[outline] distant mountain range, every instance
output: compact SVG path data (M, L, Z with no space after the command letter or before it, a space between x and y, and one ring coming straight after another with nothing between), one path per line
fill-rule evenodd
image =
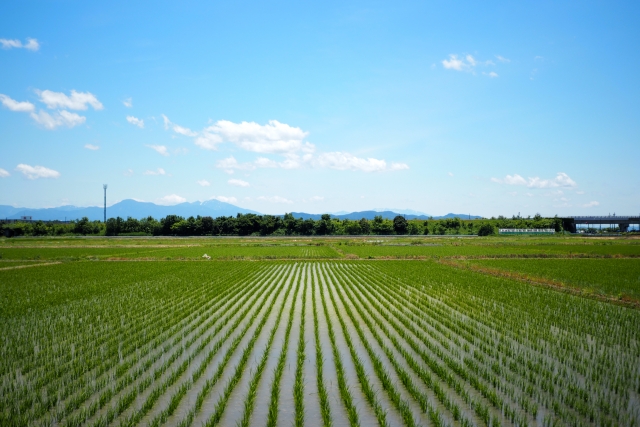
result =
M480 216L465 214L458 214L450 213L443 216L432 216L424 214L422 215L406 214L396 211L380 211L373 210L369 211L353 212L339 215L331 214L331 218L357 220L364 218L368 220L373 220L375 216L381 216L386 219L392 219L399 215L403 216L408 220L419 219L417 220L440 219L453 218L457 217L461 219L479 219L483 218ZM292 215L296 218L310 219L319 220L323 214L311 214L299 212L292 212Z
M238 207L231 204L215 200L201 202L183 203L171 206L164 206L146 202L142 202L128 199L107 207L107 218L116 217L126 218L131 217L139 219L151 216L157 219L172 215L177 215L185 217L201 215L214 217L225 216L235 216L239 213L250 213L259 214L258 212ZM35 220L73 220L87 217L91 220L103 220L103 207L86 207L64 206L53 208L38 209L16 208L9 206L0 205L0 218L19 219L23 216L30 216Z
M158 219L171 215L178 215L183 217L196 216L209 216L213 217L228 216L235 216L239 213L245 214L252 213L260 216L259 212L241 208L228 203L212 200L201 202L183 203L171 206L165 206L128 199L107 207L107 218L118 217L125 218L130 217L141 219L150 216ZM75 220L86 216L91 220L103 220L103 207L86 207L66 206L39 209L19 208L0 204L0 219L19 219L24 216L30 216L34 220ZM398 215L402 215L407 219L428 220L430 216L419 212L408 210L372 210L348 213L331 214L331 218L358 220L365 218L371 221L377 214L386 219L392 219ZM443 216L433 216L433 219L441 219L458 217L462 219L478 219L482 217L465 214L456 214L450 213ZM323 214L311 214L299 212L293 212L293 217L298 218L319 220Z

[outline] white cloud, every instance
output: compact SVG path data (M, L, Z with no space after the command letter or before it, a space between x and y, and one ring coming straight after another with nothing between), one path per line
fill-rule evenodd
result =
M157 168L157 170L153 171L152 170L148 170L143 173L146 175L166 175L166 171L165 170L161 168Z
M217 200L221 202L228 203L236 203L237 201L238 200L234 197L219 196L215 196L210 199L215 200Z
M256 167L265 168L276 168L278 167L278 163L270 159L263 157L259 157L254 163Z
M162 145L145 145L148 147L154 150L158 153L164 156L169 156L168 150L166 146Z
M132 98L130 97L122 101L123 105L128 108L132 108Z
M10 173L7 171L1 168L0 169L0 178L4 178L10 176Z
M232 156L228 157L215 163L217 168L224 169L227 173L232 174L234 171L234 169L247 170L251 170L255 169L255 165L248 163L240 163Z
M308 202L319 202L324 200L324 197L322 196L313 196L307 200L304 201Z
M174 205L186 202L186 198L180 196L175 194L171 194L158 199L156 199L156 204L168 206Z
M0 43L3 49L20 48L24 48L28 50L35 51L39 49L40 45L37 39L31 38L27 38L27 43L23 44L20 40L16 39L0 39Z
M591 202L584 204L583 207L585 207L585 208L598 206L601 204L597 201L591 201Z
M95 151L95 150L99 150L100 147L95 145L89 144L85 144L84 148Z
M315 149L314 145L303 141L309 133L299 128L274 120L269 120L269 124L263 125L253 122L234 123L227 120L218 120L216 123L204 129L202 133L196 140L196 144L205 149L215 149L216 145L225 142L232 142L244 150L259 153L281 154L301 151L306 152L313 152Z
M68 96L63 93L46 90L43 91L37 90L35 91L39 96L41 102L51 109L58 108L64 108L74 110L86 110L89 104L95 110L103 110L103 105L94 95L89 92L78 92L74 90L71 91L71 96Z
M292 201L287 199L279 196L275 196L269 197L261 196L257 198L257 199L261 201L265 201L271 203L278 203L291 204L294 202Z
M198 180L197 182L199 185L204 187L212 185L206 180Z
M228 184L236 186L244 187L248 187L251 185L247 182L239 179L230 179L229 181L228 179Z
M75 113L71 113L64 110L50 114L45 111L41 110L38 112L32 112L30 115L35 122L50 130L60 126L65 126L69 128L72 128L85 122L86 118Z
M455 175L451 172L448 172L448 175L452 177Z
M557 187L571 188L576 187L577 183L570 178L566 173L559 172L555 178L551 179L542 179L538 177L530 177L526 179L517 174L512 175L508 175L503 179L491 178L492 182L500 183L510 185L522 185L531 188L559 188Z
M473 56L469 54L460 57L455 54L450 54L448 59L442 60L441 62L444 68L452 70L469 72L474 74L477 67L495 66L496 64L492 60L480 61ZM491 71L493 72L483 72L482 74L492 78L498 77L498 73ZM499 55L495 55L499 62L506 63L511 61Z
M41 166L32 166L25 164L20 164L16 166L16 170L22 173L26 177L31 180L34 180L40 178L58 178L60 175L60 173L54 170Z
M122 174L125 176L132 176L134 173L135 172L131 169L129 169Z
M14 100L8 96L0 93L0 102L7 108L12 111L17 112L32 112L35 110L35 106L31 103L27 101L23 101L21 102Z
M139 119L133 116L127 116L126 119L129 123L134 125L140 128L144 128L144 121L143 119Z
M449 60L443 60L442 62L444 69L451 69L459 71L462 71L470 68L470 64L465 63L464 59L459 59L457 55L453 54L449 54Z
M349 153L343 152L329 152L320 154L315 161L316 166L340 170L352 170L368 172L379 172L409 169L409 166L403 163L392 163L389 167L386 161L373 158L359 158Z
M177 125L174 124L173 127L174 132L178 133L179 134L187 136L194 137L198 135L198 133L191 130L187 128Z

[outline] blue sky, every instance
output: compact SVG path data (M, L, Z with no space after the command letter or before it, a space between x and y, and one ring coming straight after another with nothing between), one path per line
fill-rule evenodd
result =
M353 211L377 208L413 209L435 215L451 212L493 215L640 214L640 92L639 87L640 3L636 2L355 2L102 2L5 2L0 21L0 204L30 207L101 205L103 183L109 183L108 204L129 198L166 204L215 198L264 213Z

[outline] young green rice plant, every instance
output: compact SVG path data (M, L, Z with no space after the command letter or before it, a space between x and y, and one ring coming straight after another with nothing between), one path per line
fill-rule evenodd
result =
M327 324L328 332L331 344L338 382L338 386L341 397L346 409L349 422L351 427L359 426L359 416L349 389L346 382L344 370L342 363L341 357L338 351L335 340L335 336L328 312L327 305L324 297L323 280L321 277L320 282L320 293L323 310ZM318 274L316 266L314 264L314 275Z
M316 368L317 376L316 380L318 388L318 392L320 404L321 415L323 420L323 427L332 427L332 421L328 394L324 382L323 370L324 366L324 358L320 341L318 316L316 302L316 278L315 274L312 274L312 306L314 325L314 332L316 356Z
M304 311L306 304L306 297L307 279L305 282L302 293L302 300L300 329L298 341L296 369L294 387L295 423L296 427L302 427L304 424L304 381L303 372L305 360L305 341L304 343L305 321Z
M296 285L289 314L289 318L286 329L282 347L275 370L270 394L270 402L267 420L267 427L273 427L277 424L278 412L278 404L280 393L280 384L285 365L290 335L294 319L295 304L300 286L301 276L300 274L296 281Z

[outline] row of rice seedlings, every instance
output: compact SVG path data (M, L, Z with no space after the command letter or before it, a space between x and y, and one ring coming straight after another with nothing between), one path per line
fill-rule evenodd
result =
M194 406L190 409L177 425L180 427L188 427L192 424L196 414L200 411L205 399L210 391L218 382L222 376L229 361L245 335L257 318L262 308L265 304L263 304L259 309L254 312L250 319L232 342L212 377L207 379L197 395ZM276 293L272 299L270 304L265 305L271 306L284 286L284 281L278 288ZM291 270L287 268L287 273Z
M47 385L47 394L51 396L52 395L58 397L58 401L65 398L71 393L76 390L80 390L83 394L87 392L84 389L87 381L83 383L78 384L77 381L74 385L73 379L70 383L68 379L65 381L64 378L54 381ZM56 391L56 384L60 383L60 381L64 381L64 387L62 387L61 391ZM48 408L46 407L40 406L40 415ZM100 365L105 371L108 367L108 366L105 362ZM38 412L32 412L31 416L32 421L38 413ZM82 358L78 360L81 363L86 361L86 358ZM122 355L121 351L118 359L122 360ZM33 409L37 411L37 407ZM98 371L99 374L101 371ZM79 395L82 397L82 394ZM67 409L69 408L67 405Z
M284 370L289 343L290 335L294 319L294 312L301 280L301 272L296 281L296 285L295 289L289 314L289 319L283 341L283 346L279 355L277 364L274 373L270 393L270 401L266 427L275 427L277 423L280 391L280 384Z
M496 366L497 360L491 366L492 373L487 366L491 364L488 360L484 360L484 356L481 357L475 350L473 354L476 359L481 363L479 364L469 359L464 360L468 367L480 375L486 380L492 382L493 373L500 373L504 375L503 369ZM506 383L514 383L519 385L522 389L522 393L524 393L523 383L507 376L505 379L498 383L498 387L513 397L513 393L510 388L504 385ZM523 399L521 394L519 398L525 410L529 407L527 399ZM513 419L516 415L507 407L504 414ZM567 415L571 418L575 418L575 415L572 415L570 411L566 411L562 414L564 419ZM505 366L511 367L515 366L513 362L509 363L504 363ZM535 379L535 377L525 376L524 380L531 379ZM583 410L581 415L585 416L588 413ZM502 357L501 358L504 362L506 358ZM569 405L570 408L576 405ZM424 313L424 308L420 311ZM537 384L533 384L534 388ZM532 365L528 364L529 368Z
M242 353L242 356L236 368L233 376L229 380L222 394L216 403L214 412L203 424L204 427L212 427L218 425L221 419L231 394L233 390L242 377L247 362L251 354L253 347L259 336L262 329L266 323L274 305L270 303L261 321L258 325L254 334ZM271 331L269 343L270 344L277 329L277 324ZM278 318L278 323L281 315L284 308L284 304L282 304L279 311ZM270 345L268 345L264 353L265 360ZM292 288L289 285L287 292Z
M484 405L472 398L466 390L465 385L456 377L458 376L465 381L470 381L468 377L463 370L459 369L459 364L450 357L446 355L427 337L413 326L406 317L399 317L398 313L384 296L370 297L365 294L369 302L386 321L385 323L391 326L400 338L404 340L415 353L419 355L422 360L429 368L435 374L461 397L488 426L490 421ZM426 385L433 389L436 395L442 404L455 412L455 408L443 389L434 381L427 376L423 376ZM394 335L389 332L388 336L398 351L403 352L402 347ZM423 347L425 347L444 362L444 366ZM363 281L364 288L371 290L368 283ZM417 337L418 341L412 338L411 334ZM380 324L381 329L386 325ZM398 319L399 323L395 321L394 317ZM373 319L379 319L375 315Z
M304 424L304 381L303 370L306 357L305 352L305 343L304 339L305 325L305 314L304 312L306 304L306 292L308 280L305 280L304 286L302 292L302 301L300 319L300 326L297 353L297 359L294 386L293 388L295 412L295 427L302 427Z
M387 418L387 411L382 406L377 396L377 392L369 381L368 376L361 359L355 349L348 330L340 314L332 294L328 286L325 294L328 294L331 301L342 330L345 341L355 367L357 377L366 400L374 411L376 418L381 426L389 426ZM330 278L327 275L327 282L330 282ZM324 298L324 291L321 296ZM319 270L324 273L323 269Z
M77 394L81 397L87 394L83 386L86 386L87 381L93 383L95 376L89 381L85 380L84 383L76 383L75 385L67 379L61 378L55 380L59 381L65 381L65 385L64 390L68 391L79 390ZM64 404L63 415L76 408L79 401L76 397L75 401L68 402ZM127 368L134 363L130 361L123 363L121 359L115 374L120 374L126 371ZM47 385L49 395L56 395L56 389L53 388L57 381L51 381ZM103 363L99 366L103 369L93 374L100 374L101 371L105 371L109 369L109 366L103 358ZM69 393L61 393L57 392L58 402L62 399L66 397ZM132 348L136 347L140 348L140 341L136 339L131 346ZM88 368L86 365L82 367L86 372ZM86 358L81 359L81 361L86 363ZM188 305L184 307L188 310ZM55 420L56 414L53 414ZM58 403L56 407L60 407ZM158 327L157 322L155 327Z
M390 399L402 417L405 424L410 427L416 427L416 422L412 412L408 404L402 397L391 380L390 376L381 360L371 347L360 326L353 316L351 309L346 303L338 289L338 283L332 273L328 269L322 268L329 280L334 282L336 291L342 302L345 310L352 321L352 324L371 360L376 375ZM356 366L357 373L360 379L360 372L364 373L362 378L368 381L366 374L352 343L350 338L348 329L338 309L333 293L328 289L329 295L346 339L354 361L358 359ZM379 422L383 425L387 425L386 412L382 407L373 390L373 388L369 383L362 387L365 395L369 394L374 398L369 401L374 408ZM383 417L379 416L378 411L385 415Z
M140 407L135 410L130 416L121 421L121 425L126 426L131 426L137 424L153 407L159 398L166 392L169 387L179 379L189 366L193 360L201 351L206 346L202 346L187 356L180 365L171 372L171 374L152 390ZM112 421L114 417L120 415L128 406L119 401L109 409L106 414L96 420L92 425L99 426L104 424L103 419L108 424ZM208 358L212 358L227 339L231 332L228 332L224 337L217 341L210 353ZM244 316L264 292L265 288L259 292L256 299L243 311ZM227 322L236 313L234 312L226 317ZM238 324L244 317L243 315L233 323ZM180 402L176 396L174 406ZM236 328L230 328L229 331L233 331ZM225 325L220 325L221 330ZM238 310L243 306L238 306ZM163 414L161 412L161 419Z
M248 427L250 424L251 416L254 407L257 394L257 389L269 356L269 351L272 345L290 291L293 286L288 287L284 297L282 305L279 311L275 326L272 330L265 350L253 376L250 383L246 399L244 403L244 408L242 417L238 425L240 427ZM289 312L289 319L287 323L287 328L285 334L285 340L287 340L293 321L294 314L293 311L300 282L298 279L293 296L291 309ZM277 401L274 406L277 408Z
M377 327L373 325L371 318L376 319L370 308L351 287L356 287L355 281L349 277L349 273L343 271L343 278L351 284L347 286L344 281L342 283L343 289L351 303L367 326L370 332L374 337L389 359L397 374L403 384L419 405L422 411L427 414L435 426L441 426L445 424L438 410L431 405L428 396L419 390L413 381L414 375L423 380L427 387L433 389L433 381L430 377L430 374L417 364L411 355L403 347L399 352L407 362L413 373L407 372L396 359L395 355L383 340L377 331L379 327L385 334L389 335L388 329L382 322L378 322L382 325ZM472 426L471 421L465 417L456 403L445 397L441 388L439 393L435 392L436 396L452 414L455 421L459 421L462 426ZM355 326L357 323L348 309L351 318ZM343 305L348 304L343 300ZM367 313L363 312L363 306Z
M522 393L517 399L524 403L522 408L531 410L527 400L521 397L525 393L531 397L538 396L536 399L543 399L538 402L554 411L559 411L558 416L566 422L573 422L577 415L572 412L576 409L580 415L588 419L592 419L594 412L592 408L588 408L581 402L582 408L576 407L579 402L577 400L579 396L585 397L585 392L578 387L570 385L580 378L574 374L569 375L566 369L566 363L561 359L553 362L550 366L552 372L559 372L552 377L547 377L544 370L533 376L531 375L530 368L535 366L541 362L545 364L551 350L558 346L551 346L548 342L543 349L535 350L540 344L530 344L530 339L537 343L544 342L535 336L543 335L543 332L549 329L541 322L530 325L529 331L536 334L524 340L517 335L512 334L514 329L504 326L520 324L518 316L515 317L511 314L519 314L519 306L515 303L519 303L518 298L522 297L527 299L529 306L532 302L529 293L538 296L541 294L546 297L553 296L553 292L537 290L532 288L524 288L528 292L521 295L514 291L509 291L514 295L506 302L511 305L510 310L505 312L495 311L495 300L489 300L490 307L489 311L481 305L475 313L468 308L465 310L477 320L490 325L494 331L499 331L501 343L499 347L502 352L507 351L507 356L512 355L517 357L517 359L503 365L510 369L513 367L523 366L517 371L526 375L527 380L532 381L531 385L526 386L526 388L521 386ZM582 310L582 305L596 305L597 310L603 310L603 307L610 310L618 310L618 307L607 307L603 304L597 305L590 301L580 300L575 298L575 305L571 300L570 312L578 313L578 310ZM472 304L477 305L480 300L476 298L470 302L463 290L446 299L449 304L457 305L466 301L466 305ZM503 345L505 335L514 336L518 346L526 345L524 352L517 347L514 351ZM553 385L558 377L563 378L567 378L568 387L558 387ZM585 316L585 314L566 316L562 318L562 322L569 323L573 323L575 318L579 316ZM528 356L528 351L543 351L546 353L531 359L535 356ZM606 423L606 417L611 416L605 412L597 417ZM575 328L568 325L562 329L569 330L584 328L584 325L580 325ZM526 318L525 325L537 320L529 316ZM544 398L544 395L549 392L558 397ZM627 406L628 399L616 406ZM492 288L485 286L480 292L486 292ZM588 365L597 366L599 361L593 361ZM624 419L628 419L634 415L624 414ZM503 362L506 358L505 355L501 353L500 357ZM591 383L598 389L603 385ZM493 324L498 318L502 323L500 324ZM483 367L483 371L486 375L488 369ZM627 411L616 411L618 415ZM541 306L548 307L544 302L541 302ZM487 313L491 313L491 317L488 318ZM538 335L538 329L543 331ZM493 339L494 332L489 339ZM503 297L498 297L499 302ZM488 367L488 362L483 364ZM407 286L413 286L410 282ZM587 360L581 363L587 364ZM494 362L492 369L496 366ZM432 286L431 291L435 291ZM557 304L555 300L552 304ZM520 358L525 355L525 359ZM556 366L558 366L558 371L556 371ZM616 414L617 419L621 419ZM513 296L517 297L514 301ZM601 325L607 325L607 322ZM520 330L519 326L516 331ZM423 307L420 311L424 311Z
M320 405L320 410L323 422L323 427L332 427L332 420L328 394L324 382L323 370L324 366L324 357L319 335L319 324L316 303L316 278L315 274L312 274L312 307L314 326L314 332L316 356L316 371L317 375L316 380L318 389L318 393Z
M202 319L214 312L218 314L208 318L206 322L198 324L197 319L185 328L184 332L175 337L171 345L163 347L136 369L119 379L119 375L117 371L115 376L106 377L101 383L106 381L115 383L113 387L106 390L90 404L84 407L80 414L75 414L72 418L77 420L88 419L107 402L107 398L115 395L138 379L150 366L162 356L166 356L172 347L178 348L177 353L168 357L173 362L181 355L183 350L192 346L196 340L204 335L205 337L197 346L196 353L200 352L214 337L223 326L228 322L230 313L236 313L241 306L234 307L246 292L250 292L253 287L259 286L260 282L254 282L243 294L236 291L241 288L234 286L224 291L212 300L217 303L204 313ZM153 377L158 379L169 366L167 359L161 367L154 370ZM207 333L212 326L222 318L223 312L228 315L221 325L217 326L213 332ZM137 386L138 394L143 392L146 387L144 381ZM118 365L118 371L123 367L130 368L132 363ZM196 331L185 341L180 342L188 336L189 331ZM232 299L225 299L230 294L237 293ZM76 425L72 423L67 425Z
M207 337L196 349L192 351L180 367L184 366L188 367L198 354L199 355L219 332L224 329L230 320L241 310L240 314L222 337L218 339L205 356L198 367L192 374L190 378L185 381L171 397L169 405L165 408L155 417L151 420L150 425L159 425L165 423L167 420L175 411L188 390L192 387L194 383L204 372L206 367L213 358L242 321L264 295L263 303L274 288L265 295L271 285L268 284L258 290L254 296L243 304L236 305L233 310L227 312L222 322ZM131 425L144 416L153 406L155 402L175 380L169 384L167 379L165 388L163 386L156 388L142 406L146 411L138 411L130 416L124 424ZM249 287L241 293L246 294L252 291ZM272 284L276 282L278 275L275 279L270 281ZM157 397L152 399L153 394ZM277 268L274 274L277 274Z
M339 392L346 410L350 426L353 427L359 426L359 417L357 409L354 404L352 395L346 382L344 370L341 357L336 344L335 335L328 311L324 296L323 283L323 279L320 275L319 286L320 296L326 323L327 323L328 333L331 344L334 362L337 376ZM318 274L317 267L318 266L314 265L314 274Z

